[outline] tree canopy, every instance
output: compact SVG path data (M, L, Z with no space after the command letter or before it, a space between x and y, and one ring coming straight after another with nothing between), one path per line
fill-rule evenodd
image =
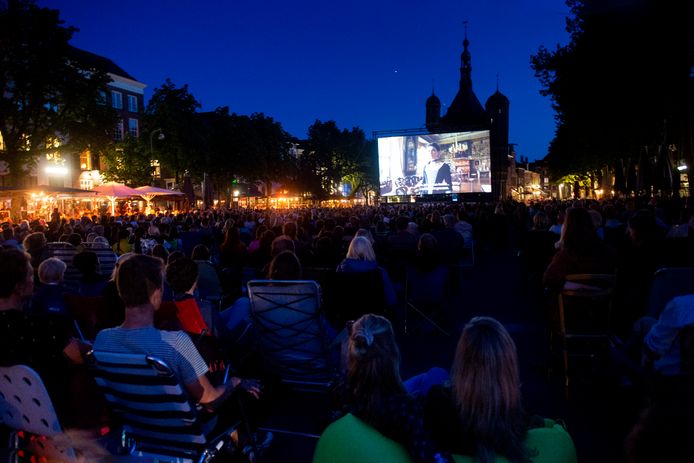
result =
M255 113L250 116L232 115L232 126L233 148L236 157L239 161L239 172L249 182L259 181L265 184L266 195L272 195L271 183L292 181L294 172L294 162L289 155L291 138L278 121L261 113Z
M548 161L555 176L562 176L574 172L596 169L620 159L637 159L646 147L678 143L687 129L691 135L691 81L693 25L686 2L651 0L628 2L617 0L567 0L572 16L566 20L571 42L551 50L543 47L531 58L531 65L542 85L542 94L550 97L556 114L557 129L549 149Z
M111 79L102 70L92 68L73 58L69 41L76 29L64 26L58 11L38 7L28 0L11 0L0 4L0 133L4 142L4 149L0 158L8 163L12 179L16 184L36 162L39 156L54 151L58 144L62 151L76 152L88 148L97 151L109 143L115 122L115 114L105 105L99 105L99 93Z
M149 141L155 131L161 131L162 139L150 144L152 158L159 160L161 164L169 168L178 182L182 174L187 171L197 173L200 166L199 162L203 158L203 138L202 129L196 114L201 105L189 91L188 84L178 87L169 79L160 87L155 89L145 111L143 136Z
M109 168L103 172L104 178L108 181L114 181L126 184L132 187L136 187L151 184L153 176L153 169L150 162L150 158L149 147L144 144L141 139L135 138L128 135L123 143L111 145L102 152L104 158Z
M340 182L351 177L354 183L353 189L360 188L373 173L371 168L375 165L372 149L366 139L362 129L354 127L350 130L344 129L340 130L335 121L328 121L324 122L317 120L308 128L308 138L300 159L300 175L305 190L311 192L316 199L324 199L331 195Z

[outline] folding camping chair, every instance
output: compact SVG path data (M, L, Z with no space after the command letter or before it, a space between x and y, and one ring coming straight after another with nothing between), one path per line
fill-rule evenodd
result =
M152 458L156 461L182 463L212 461L231 440L231 433L238 427L238 423L221 431L215 431L216 416L205 415L199 405L193 403L167 364L160 359L142 354L130 354L99 351L91 352L96 382L103 390L110 408L123 423L123 442L129 449L131 455Z

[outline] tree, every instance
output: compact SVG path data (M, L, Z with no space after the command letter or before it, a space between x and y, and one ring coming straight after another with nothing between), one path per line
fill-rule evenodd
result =
M368 198L369 191L379 191L378 154L376 140L370 140L365 143L364 148L361 152L359 157L356 161L356 168L353 172L343 177L343 181L351 183L351 190L350 199L354 198L357 193L361 193L364 198Z
M232 124L231 142L233 158L239 162L238 172L249 182L261 181L266 187L266 195L270 196L272 192L272 182L285 182L293 178L295 169L294 160L289 156L291 136L282 128L280 123L262 113L255 113L250 116L231 115Z
M201 105L188 90L188 84L178 88L169 78L161 87L155 89L145 111L143 136L150 137L155 130L160 130L165 137L153 146L152 158L159 160L161 164L172 171L177 183L184 172L189 171L201 174L199 167L203 155L201 151L202 143L202 129L196 115L196 111Z
M308 128L308 137L305 148L300 161L301 177L304 182L304 188L312 193L318 199L324 199L333 193L340 182L347 177L351 177L354 183L352 188L360 188L358 180L363 173L368 172L371 151L365 137L363 130L357 127L340 130L334 121L321 122L317 120Z
M105 105L99 105L99 93L111 79L103 71L87 67L73 58L72 49L68 43L76 29L71 27L64 27L58 11L38 7L28 0L10 0L0 5L0 134L4 142L4 150L0 155L9 166L12 183L18 187L30 168L35 165L39 157L53 151L59 143L61 153L80 151L87 148L97 151L105 146L111 138L110 134L115 124L115 114Z
M650 146L668 145L691 135L691 111L692 97L690 72L693 61L689 47L693 38L690 17L685 3L671 1L645 0L638 2L622 2L618 0L567 0L572 15L566 22L571 42L552 51L542 46L531 59L531 65L542 85L541 93L550 98L556 112L557 130L549 149L548 160L555 178L572 173L600 168L620 160L638 160L642 151Z
M109 168L102 173L106 180L119 182L134 187L150 184L152 180L153 173L149 153L149 147L144 143L143 138L138 138L127 136L123 143L117 145L113 144L103 152L103 157Z

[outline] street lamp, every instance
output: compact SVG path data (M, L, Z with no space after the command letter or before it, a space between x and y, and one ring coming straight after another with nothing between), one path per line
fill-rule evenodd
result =
M158 160L155 160L153 154L153 138L155 133L159 133L157 140L164 140L165 136L161 128L157 128L150 133L149 142L150 140L150 162L152 170L152 184L154 184L156 173L156 169L159 164Z

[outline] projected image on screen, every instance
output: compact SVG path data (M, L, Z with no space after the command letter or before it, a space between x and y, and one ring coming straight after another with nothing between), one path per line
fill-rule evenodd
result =
M489 131L466 132L383 137L378 139L380 196L409 195L422 195L456 193L491 193L490 156Z

